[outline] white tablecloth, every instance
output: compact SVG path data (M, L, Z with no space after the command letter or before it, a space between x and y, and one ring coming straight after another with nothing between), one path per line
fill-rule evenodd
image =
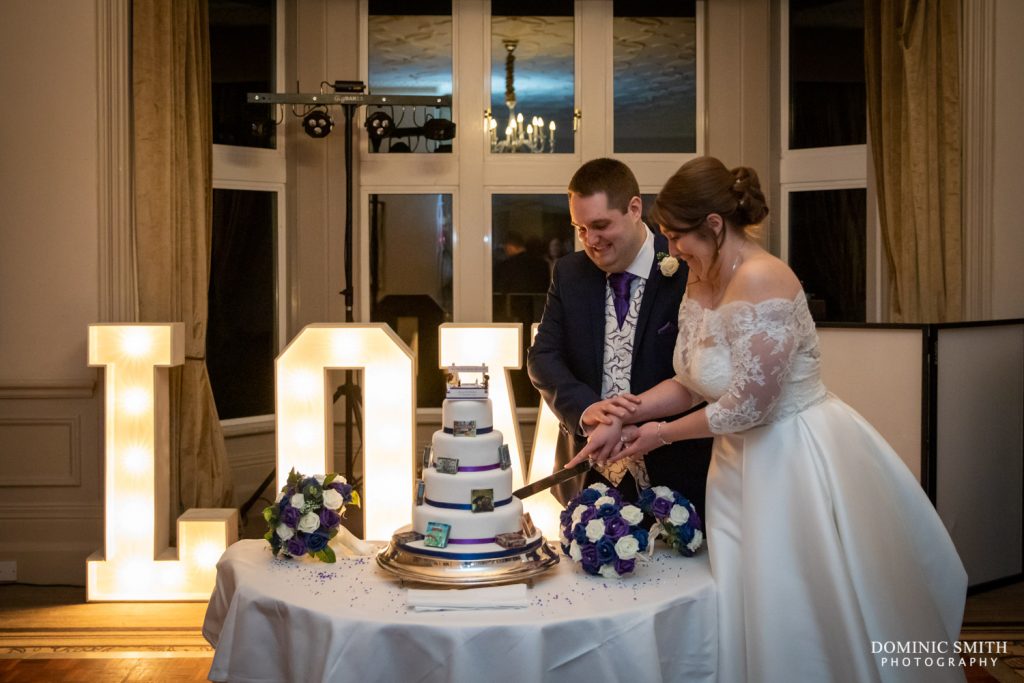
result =
M218 563L216 586L208 608L202 633L216 649L209 677L215 681L388 681L474 683L541 681L596 683L606 681L713 681L717 654L716 596L705 553L687 559L662 548L630 577L614 581L587 575L564 556L558 566L532 581L528 608L461 612L415 612L407 608L404 584L378 567L374 558L341 558L333 565L307 560L274 559L265 541L245 539L231 546Z

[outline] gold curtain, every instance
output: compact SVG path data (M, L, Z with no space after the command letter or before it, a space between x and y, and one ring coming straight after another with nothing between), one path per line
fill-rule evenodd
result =
M877 188L882 237L890 274L890 321L924 323L960 320L962 313L961 216L961 140L959 70L959 4L958 0L865 0L865 26L868 117Z
M211 241L212 155L211 95L207 0L133 0L132 61L134 124L134 193L140 320L151 322L185 322L186 360L184 366L170 370L170 431L172 511L203 507L225 507L231 504L231 481L223 438L205 363L208 285Z

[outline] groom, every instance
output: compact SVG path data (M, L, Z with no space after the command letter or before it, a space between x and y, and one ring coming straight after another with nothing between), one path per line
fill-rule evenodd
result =
M638 183L628 166L616 160L605 158L588 161L574 175L568 187L571 220L584 249L557 260L540 327L528 357L529 377L560 420L561 433L555 467L560 467L583 446L594 425L587 411L596 401L625 392L639 394L673 375L672 358L678 330L676 320L688 273L685 263L679 263L677 272L659 261L669 251L664 236L652 232L641 219L642 204ZM639 488L661 485L672 487L691 500L703 516L706 478L710 459L711 439L677 442L650 452L642 460L616 463L590 471L583 485L601 481L616 486L628 499L635 499ZM577 492L571 484L553 492L564 502Z

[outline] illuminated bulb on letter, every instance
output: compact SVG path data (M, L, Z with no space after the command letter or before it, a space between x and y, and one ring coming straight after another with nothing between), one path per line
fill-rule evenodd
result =
M141 446L134 446L125 448L122 459L122 464L126 471L138 474L146 471L149 465L151 458L148 450Z
M148 354L152 347L152 336L149 330L138 328L130 328L124 333L122 341L122 350L125 355L134 358L139 358Z
M150 407L150 401L149 392L140 387L132 387L123 391L121 397L122 407L126 414L134 416L144 415Z

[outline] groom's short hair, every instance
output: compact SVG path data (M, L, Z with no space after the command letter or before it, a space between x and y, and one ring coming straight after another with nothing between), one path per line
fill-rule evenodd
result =
M587 162L578 169L570 181L568 188L569 193L587 197L603 192L606 196L608 208L618 210L624 214L628 211L629 204L632 198L640 196L639 185L632 171L623 162L609 158L599 158Z

